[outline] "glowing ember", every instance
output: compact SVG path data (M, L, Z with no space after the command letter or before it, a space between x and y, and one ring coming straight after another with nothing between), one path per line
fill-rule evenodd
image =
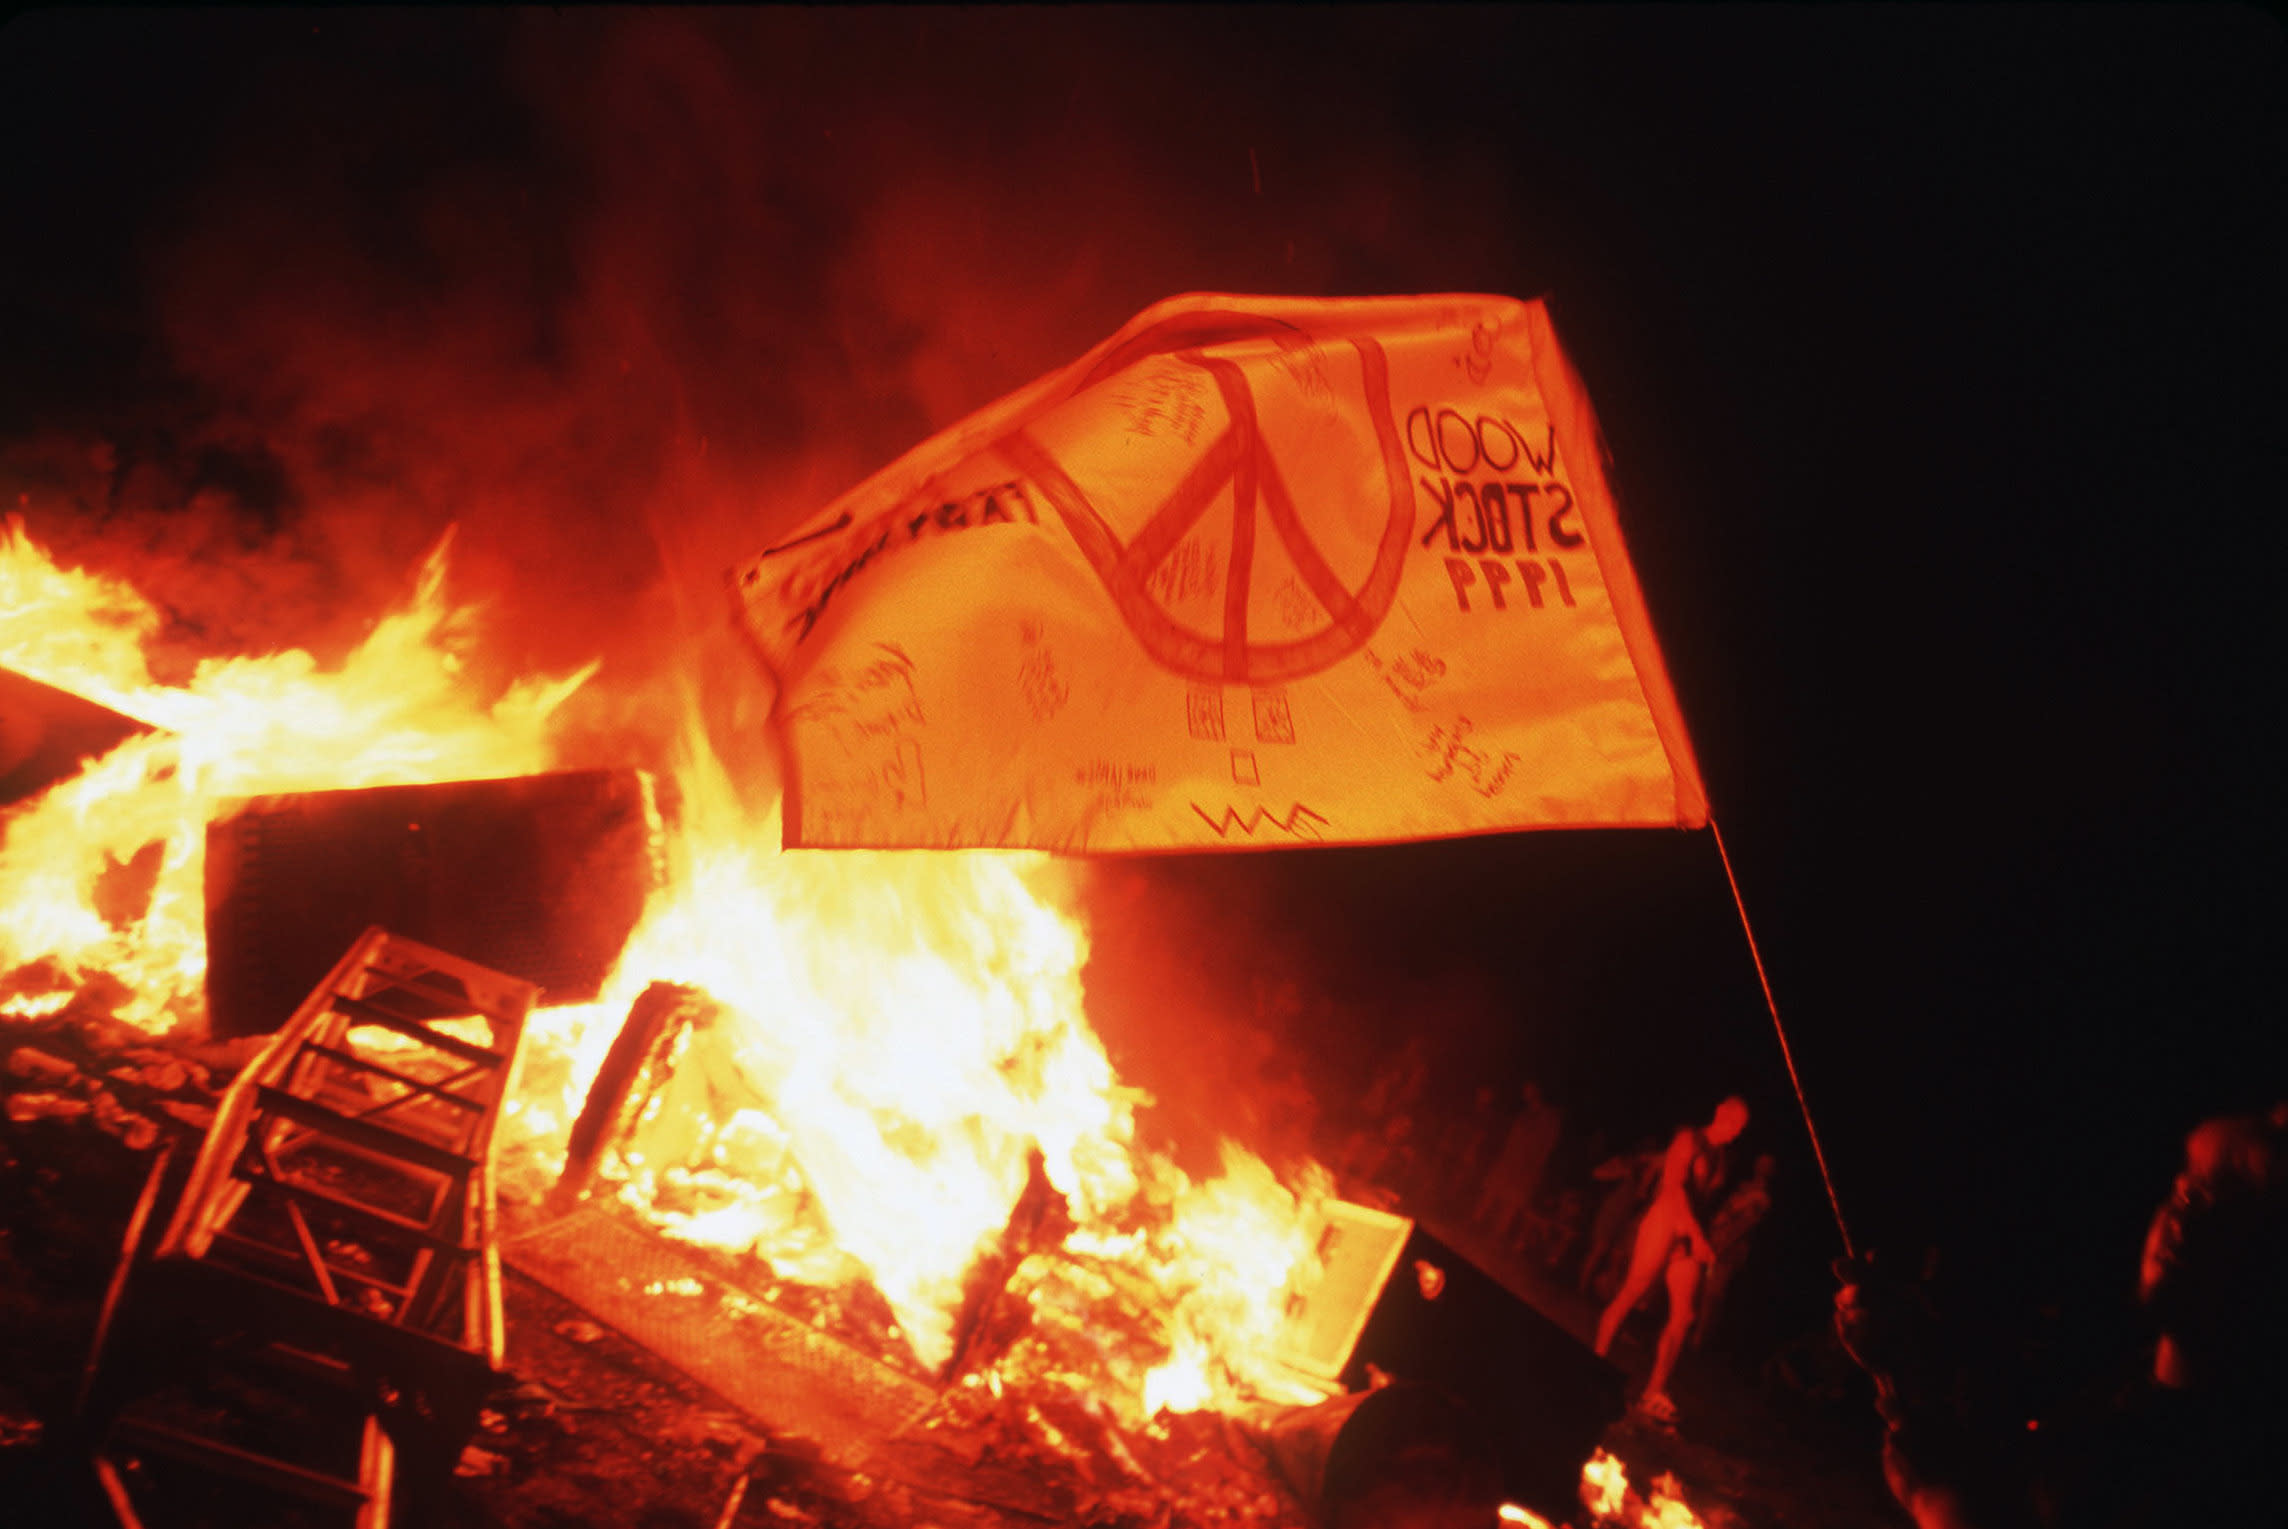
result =
M69 989L19 994L0 1000L0 1015L19 1020L37 1019L60 1012L69 1005L74 995Z
M1654 1479L1651 1497L1640 1520L1645 1529L1701 1529L1701 1521L1682 1498L1680 1487L1673 1475L1664 1473Z
M1600 1520L1618 1518L1622 1511L1628 1494L1626 1468L1618 1458L1600 1448L1584 1467L1582 1483L1582 1501L1593 1516Z
M1584 1467L1581 1488L1582 1501L1595 1523L1618 1525L1625 1529L1704 1529L1703 1522L1683 1499L1680 1485L1672 1474L1663 1473L1653 1479L1649 1498L1639 1497L1631 1488L1623 1461L1609 1452L1600 1448Z

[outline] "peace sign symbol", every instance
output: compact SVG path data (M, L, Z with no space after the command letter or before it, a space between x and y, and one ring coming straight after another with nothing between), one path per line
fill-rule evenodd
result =
M1203 354L1201 346L1269 336L1293 343L1299 332L1281 322L1245 314L1199 313L1172 319L1132 339L1099 363L1080 387L1153 354L1169 353L1210 373L1221 395L1230 422L1128 544L1123 544L1061 464L1021 428L998 443L1001 453L1040 487L1147 653L1165 668L1205 683L1270 685L1320 672L1360 648L1381 624L1394 601L1414 522L1413 486L1390 410L1387 356L1374 338L1353 337L1389 494L1389 512L1371 567L1357 590L1348 589L1311 538L1259 428L1255 399L1237 362ZM1205 635L1179 623L1151 594L1147 582L1228 483L1234 507L1220 635ZM1324 626L1296 640L1268 643L1250 642L1248 618L1258 502L1302 581L1328 618Z

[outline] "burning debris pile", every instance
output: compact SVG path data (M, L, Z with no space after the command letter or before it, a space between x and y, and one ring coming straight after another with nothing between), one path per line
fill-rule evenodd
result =
M1295 1524L1330 1460L1278 1470L1280 1430L1342 1389L1334 1370L1297 1368L1290 1326L1323 1278L1332 1183L1314 1167L1287 1182L1236 1143L1213 1178L1194 1178L1138 1136L1136 1093L1121 1086L1081 1001L1087 941L1068 867L1033 854L782 856L776 823L741 802L696 718L645 761L666 778L643 802L638 850L650 896L628 907L617 966L528 1020L496 1143L506 1261L670 1358L773 1426L825 1438L818 1466L1001 1506L1005 1522ZM474 613L446 599L449 543L434 550L405 598L335 667L302 652L203 658L172 682L154 677L144 654L162 615L125 583L58 565L13 522L0 537L0 662L10 685L14 800L0 805L0 1021L11 1030L6 1113L17 1126L88 1121L137 1154L207 1134L225 1082L254 1056L274 1016L217 1025L208 931L233 879L217 875L217 848L243 862L250 804L317 792L538 776L560 766L552 722L594 670L485 688L471 680ZM1694 1522L1672 1492L1644 1503L1597 1484L1596 1521L1663 1526ZM34 687L79 709L68 727L23 724ZM794 1391L742 1400L727 1371ZM1384 1465L1413 1459L1400 1426ZM416 933L450 948L450 928Z
M9 809L7 838L0 850L0 968L11 973L5 1012L32 1013L100 974L123 985L118 1019L153 1034L204 1023L206 960L203 877L205 832L226 801L270 793L530 774L551 764L548 719L588 674L516 683L481 701L462 677L471 614L445 601L448 542L425 562L411 596L381 618L339 669L324 673L307 651L201 659L180 684L154 679L145 651L162 629L163 614L124 582L56 565L12 518L0 535L0 665L129 718L141 730L72 777Z
M59 1027L55 1033L12 1048L4 1064L10 1088L5 1107L8 1119L20 1125L39 1120L86 1121L138 1152L152 1149L169 1126L200 1134L213 1124L214 1089L209 1068L172 1050L132 1044L114 1052L78 1033Z

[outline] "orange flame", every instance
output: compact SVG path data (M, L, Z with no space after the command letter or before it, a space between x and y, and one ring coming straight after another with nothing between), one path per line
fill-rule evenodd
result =
M1624 1529L1704 1529L1704 1523L1689 1506L1673 1473L1663 1473L1653 1479L1649 1498L1641 1497L1631 1488L1625 1464L1616 1456L1600 1447L1584 1467L1581 1488L1582 1501L1595 1523L1619 1525Z
M1295 1397L1271 1359L1286 1281L1316 1242L1311 1210L1330 1188L1322 1172L1292 1191L1252 1154L1227 1143L1221 1175L1199 1183L1135 1140L1135 1093L1122 1089L1083 1009L1080 975L1088 951L1067 864L1038 854L779 854L779 824L746 810L694 722L675 760L683 810L667 852L670 872L598 1003L536 1015L503 1143L533 1173L554 1171L568 1126L633 996L653 980L701 987L722 1007L722 1021L691 1037L657 1109L619 1164L622 1195L667 1234L718 1248L761 1250L780 1276L826 1287L871 1278L923 1363L949 1357L965 1272L1008 1222L1036 1147L1073 1220L1064 1252L1153 1295L1151 1358L1138 1369L1083 1378L1135 1421L1255 1395ZM106 971L132 991L121 1016L152 1030L199 1019L204 971L202 861L206 823L242 795L518 774L552 765L551 715L593 672L513 685L486 702L465 675L475 613L445 599L449 537L427 559L412 591L338 668L324 671L307 651L205 660L183 686L154 681L145 656L162 614L125 582L59 566L12 521L0 537L0 662L162 729L130 740L8 817L0 852L0 972L17 971L11 1013L55 1009L88 974ZM103 876L156 843L162 862L147 910L105 918L96 890ZM37 962L54 973L46 991L21 979Z
M1081 1004L1087 934L1071 910L1070 865L1031 853L778 852L779 823L748 821L695 726L678 769L685 807L670 854L671 888L655 900L598 1004L535 1017L525 1090L511 1132L531 1150L554 1154L628 1004L648 981L666 979L702 988L726 1010L724 1021L693 1034L650 1120L622 1161L622 1196L671 1236L732 1251L757 1249L781 1275L820 1285L845 1282L861 1267L888 1301L915 1355L934 1368L950 1357L965 1272L1003 1229L1024 1187L1032 1147L1073 1218L1068 1252L1125 1268L1163 1296L1167 1356L1121 1398L1137 1420L1283 1388L1269 1360L1287 1278L1314 1245L1308 1207L1328 1191L1322 1175L1298 1197L1249 1152L1227 1143L1221 1176L1198 1184L1135 1140L1135 1094L1122 1088ZM696 1213L667 1202L706 1200Z
M203 1011L204 944L202 875L205 827L232 798L273 792L505 776L545 768L549 717L588 677L594 666L564 678L516 683L488 703L462 674L473 613L445 599L450 533L429 555L408 598L385 614L337 670L324 671L306 650L202 660L185 686L155 682L143 654L161 626L161 613L125 582L58 566L12 516L0 528L0 663L163 730L131 739L9 818L0 851L0 969L50 961L68 983L101 969L124 981L133 992L120 1017L148 1030L197 1021ZM99 912L98 878L155 844L163 847L148 908L130 917Z

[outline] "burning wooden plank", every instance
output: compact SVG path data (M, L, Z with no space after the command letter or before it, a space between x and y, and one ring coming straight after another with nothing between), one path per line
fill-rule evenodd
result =
M0 807L23 800L77 773L84 765L139 732L150 731L148 725L14 671L0 667Z
M659 1088L681 1037L693 1026L713 1017L714 1005L701 991L684 985L654 981L637 997L590 1087L568 1139L565 1164L550 1197L550 1210L559 1215L574 1211L592 1189L606 1153L620 1148Z

